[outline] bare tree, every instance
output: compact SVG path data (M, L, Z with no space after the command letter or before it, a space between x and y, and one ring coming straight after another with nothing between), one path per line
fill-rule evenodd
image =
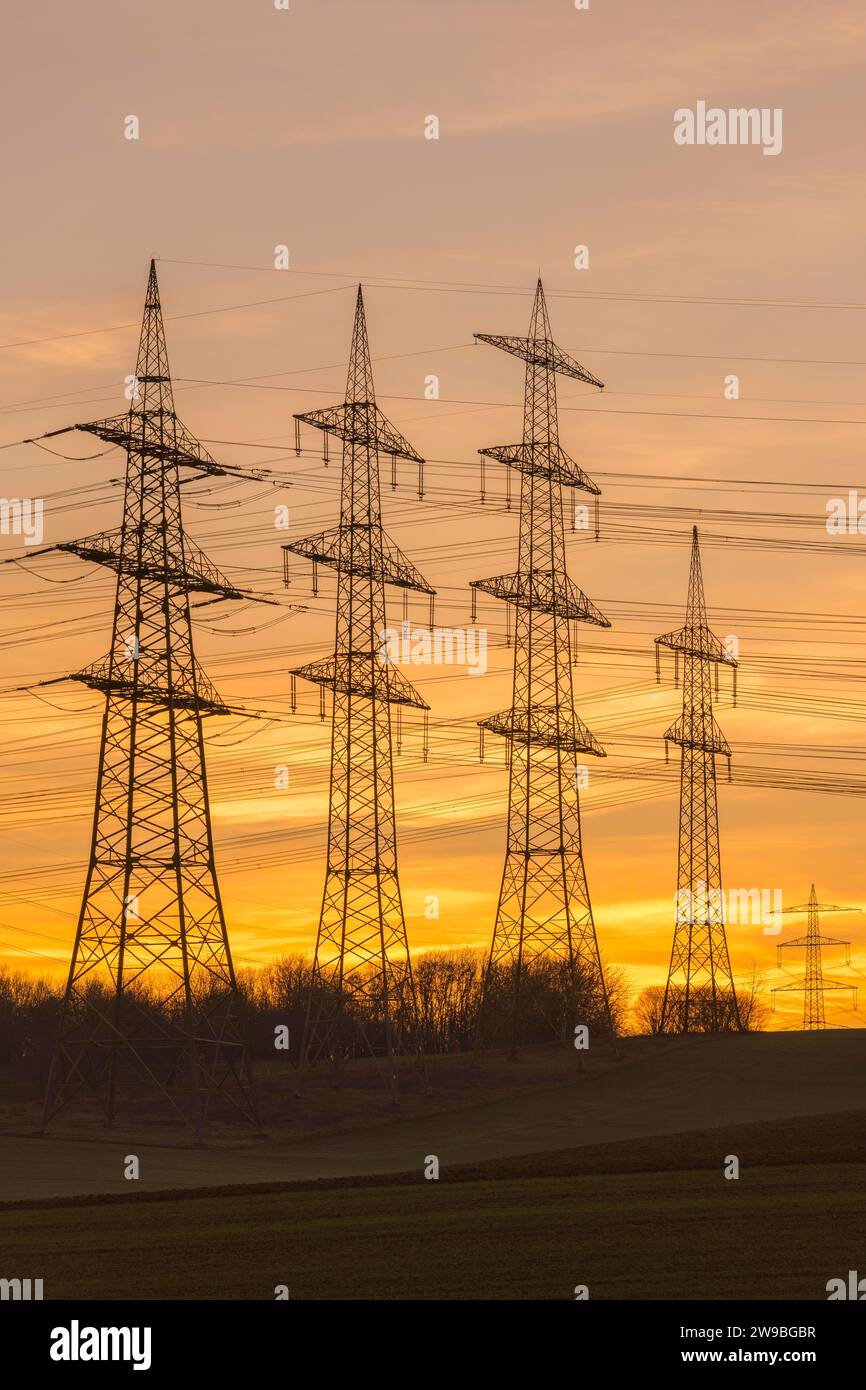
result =
M632 1016L638 1033L655 1035L661 1031L661 1021L665 990L663 986L654 985L643 988L638 995L632 1006Z

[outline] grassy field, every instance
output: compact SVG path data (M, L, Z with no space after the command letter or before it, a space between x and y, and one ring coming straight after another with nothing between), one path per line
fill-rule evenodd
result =
M111 1132L73 1115L47 1138L38 1136L22 1114L17 1130L0 1131L0 1203L96 1194L128 1198L133 1186L124 1178L124 1156L134 1152L142 1157L136 1193L324 1179L346 1179L419 1170L424 1154L438 1154L450 1178L458 1165L491 1163L494 1176L504 1177L508 1160L545 1152L566 1153L624 1142L641 1145L650 1137L736 1126L866 1110L866 1029L819 1032L630 1039L620 1061L597 1059L580 1072L565 1048L537 1049L514 1064L494 1055L475 1066L471 1057L438 1058L432 1095L415 1092L398 1107L391 1106L381 1088L371 1089L368 1068L347 1067L336 1088L320 1075L294 1107L269 1077L273 1119L266 1138L257 1139L249 1128L210 1134L205 1148L195 1148L188 1133L126 1120ZM673 1137L664 1141L665 1167L701 1167L705 1158L697 1151L687 1162ZM797 1163L789 1143L777 1137L767 1161ZM610 1171L623 1171L633 1150L624 1148ZM847 1162L845 1146L823 1156L825 1162ZM564 1171L549 1159L544 1176ZM710 1148L709 1162L717 1163L717 1149Z
M276 1285L287 1284L293 1299L572 1299L575 1284L587 1284L592 1298L824 1299L827 1280L859 1266L866 1243L864 1113L746 1125L504 1160L444 1172L440 1181L425 1181L420 1174L222 1192L63 1201L0 1210L0 1244L4 1268L44 1277L46 1298L271 1299ZM742 1174L736 1182L723 1178L723 1159L729 1153L739 1154Z

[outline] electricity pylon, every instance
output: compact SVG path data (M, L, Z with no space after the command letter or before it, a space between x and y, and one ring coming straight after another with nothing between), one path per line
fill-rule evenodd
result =
M806 947L806 969L804 981L775 987L772 991L773 1005L775 1009L775 996L779 993L795 992L804 994L803 1030L808 1031L826 1028L824 994L828 991L850 990L852 994L852 1007L857 1008L857 986L824 979L822 964L822 946L841 946L845 948L846 966L850 964L850 941L821 935L819 925L819 913L861 911L850 908L818 903L814 883L806 904L782 910L786 912L808 915L807 936L778 943L776 964L781 967L781 951L793 947Z
M232 1102L246 1121L259 1126L238 991L216 872L204 753L203 718L235 712L221 700L199 667L194 654L190 593L204 594L207 602L251 596L230 585L183 533L180 469L218 475L225 472L184 428L175 414L155 265L151 261L135 377L131 381L129 414L71 427L126 449L127 458L122 529L51 547L107 566L118 574L110 655L68 677L104 694L105 702L90 858L44 1107L44 1129L81 1084L100 1100L107 1122L113 1125L119 1102L152 1086L202 1139L211 1104L219 1093Z
M725 1031L742 1026L731 969L725 927L721 879L715 758L719 755L731 759L731 751L713 715L711 667L715 666L717 692L719 665L737 668L737 660L711 631L707 623L697 526L693 530L685 626L656 639L656 676L660 680L659 647L667 647L675 653L675 681L679 680L679 658L683 656L683 690L682 715L664 734L666 755L669 742L681 745L678 881L673 944L659 1031L680 1033Z
M385 584L431 596L435 592L383 530L380 497L380 455L406 459L422 467L423 461L376 405L362 291L358 287L345 402L294 417L324 432L343 440L339 526L287 545L284 550L330 567L337 572L337 605L334 655L296 668L292 673L332 691L330 794L326 874L307 1013L299 1061L299 1079L306 1066L324 1057L334 1064L363 1048L376 1059L392 1097L396 1095L398 1057L417 1030L416 998L398 874L392 746L392 706L429 710L429 706L388 659Z
M596 934L583 857L579 797L581 755L605 756L603 748L574 712L571 621L607 627L611 624L567 575L563 523L563 486L598 495L600 490L559 444L556 393L556 373L602 388L602 383L553 342L541 280L537 282L528 337L476 334L476 338L526 361L522 442L479 451L521 474L518 567L513 573L473 581L473 611L476 591L484 592L515 607L512 707L480 721L480 728L506 738L510 769L506 855L479 1022L478 1046L497 968L505 966L510 994L510 1050L515 1054L522 1023L521 1010L527 975L541 960L560 964L569 991L564 1028L569 1035L577 1025L595 1023L612 1032L610 1008Z

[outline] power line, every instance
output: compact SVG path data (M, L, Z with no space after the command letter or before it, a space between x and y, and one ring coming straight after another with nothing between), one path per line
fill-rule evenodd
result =
M313 290L291 295L274 297L267 299L217 307L168 317L166 321L179 321L277 303L308 298L335 292L342 288L351 288L351 286L339 286L321 290ZM36 338L0 343L0 350L41 344L140 328L140 324L135 322L127 323Z
M490 283L385 276L373 272L357 273L304 270L295 267L279 270L273 266L255 266L172 258L160 258L161 263L214 268L221 268L333 278L375 284L379 288L392 288L462 292L488 292L529 297L533 291L525 286ZM672 294L648 292L601 290L546 290L547 298L621 300L633 302L722 305L833 310L838 309L866 309L866 302L820 302L796 300L774 300L739 297Z

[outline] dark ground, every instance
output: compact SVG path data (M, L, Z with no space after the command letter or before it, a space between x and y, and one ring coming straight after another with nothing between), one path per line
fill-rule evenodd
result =
M242 1190L64 1200L0 1211L0 1241L4 1266L44 1278L46 1298L273 1299L276 1285L287 1284L292 1299L573 1299L575 1284L587 1284L591 1298L824 1299L827 1280L856 1267L866 1243L866 1112L739 1126L497 1161L443 1172L438 1182L425 1180L420 1171L405 1175ZM741 1160L738 1181L723 1177L724 1160L733 1153Z
M6 1133L0 1141L0 1276L44 1278L46 1298L272 1299L279 1283L299 1299L571 1299L576 1284L587 1284L592 1298L826 1299L826 1281L866 1265L866 1032L850 1031L635 1040L623 1059L577 1074L561 1052L541 1049L514 1065L494 1058L473 1074L464 1060L451 1061L432 1097L418 1091L396 1119L363 1073L349 1074L339 1092L316 1082L299 1116L288 1108L263 1142L236 1135L203 1149L90 1130L49 1138ZM140 1181L122 1179L123 1158L132 1151L141 1161ZM422 1175L428 1154L441 1161L438 1182ZM739 1179L722 1175L728 1155L740 1158Z

